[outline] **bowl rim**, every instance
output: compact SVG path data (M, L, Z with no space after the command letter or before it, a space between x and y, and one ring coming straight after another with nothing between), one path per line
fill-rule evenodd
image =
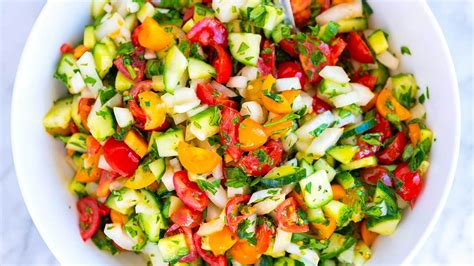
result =
M423 10L427 15L430 23L433 27L436 37L440 40L441 52L447 59L447 63L448 75L451 79L451 85L455 103L454 110L455 115L454 120L454 128L453 132L454 144L453 155L449 164L449 175L446 181L446 185L441 196L440 200L432 219L422 233L414 247L403 260L403 264L409 264L424 245L438 222L442 212L445 208L448 197L454 182L458 162L461 138L461 110L459 89L456 72L450 51L445 37L438 22L428 5L426 0L414 0L418 2ZM41 11L35 21L26 41L18 66L15 79L11 101L10 126L12 155L16 175L22 196L30 216L41 237L51 252L60 263L66 261L58 250L54 249L52 243L52 238L47 237L44 229L40 226L36 226L42 223L37 222L39 218L30 211L34 208L34 199L24 192L24 188L27 184L27 178L17 174L23 172L20 170L20 152L17 148L16 142L22 141L16 137L16 124L14 121L18 108L16 103L21 91L17 89L21 77L17 74L27 71L28 67L25 62L27 61L25 51L30 50L33 45L32 36L39 34L39 21L43 21L51 8L51 4L52 0L47 0Z

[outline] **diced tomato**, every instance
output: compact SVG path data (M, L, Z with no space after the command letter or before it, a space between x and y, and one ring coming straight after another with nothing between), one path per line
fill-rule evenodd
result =
M262 58L263 62L268 68L273 76L277 75L276 74L275 64L276 60L275 45L271 40L265 39L263 42L261 53L260 57Z
M374 155L379 151L380 147L380 146L368 144L368 143L364 141L360 138L357 139L357 144L359 147L359 149L355 155L354 154L353 160L356 160L364 158L370 156Z
M181 199L186 206L195 211L202 212L207 207L208 203L208 199L204 191L199 188L196 183L190 181L186 172L186 171L181 170L174 173L173 181L177 196Z
M268 250L273 234L272 228L269 226L268 221L264 218L262 217L264 220L261 225L257 227L256 232L256 246L257 252L261 254L264 253Z
M380 113L377 112L375 117L376 121L376 126L369 130L370 133L380 133L382 137L381 142L384 142L393 135L392 134L391 126L388 120L383 117Z
M136 100L129 100L128 103L130 112L131 112L133 116L137 121L135 122L139 123L143 123L143 127L146 120L146 114L144 110L140 107Z
M296 24L299 28L306 26L311 17L311 11L310 9L306 9L296 14L294 14L295 25Z
M171 214L170 219L174 223L182 227L194 228L195 227L199 226L202 221L202 213L197 211L192 210L189 208L185 206L183 206L176 211Z
M226 149L226 153L236 162L242 157L243 151L236 145L239 143L238 134L238 129L239 125L242 120L242 117L239 112L235 109L229 107L225 107L221 112L221 121L219 135L220 133L220 141L222 145L225 145Z
M204 250L202 247L202 240L201 236L196 233L193 236L193 242L197 252L202 259L211 266L227 266L227 258L223 255L216 256L214 255L209 251Z
M291 196L281 203L276 209L276 218L278 225L278 227L287 232L296 233L300 233L309 231L309 227L298 215L298 207L295 200Z
M142 28L142 25L137 26L134 30L133 30L131 38L132 39L132 43L134 47L139 47L141 46L138 39L139 34Z
M376 185L379 179L380 180L387 186L392 186L392 181L390 177L389 172L385 167L381 166L375 166L373 167L363 168L360 173L361 173L361 177L365 182L369 184Z
M406 137L405 136L402 132L398 132L395 136L394 140L383 150L378 154L377 155L377 156L379 163L384 164L390 164L392 163L402 154L407 143Z
M306 9L309 9L309 5L310 5L312 1L310 0L292 0L294 1L289 1L291 2L292 12L295 14L300 12Z
M266 65L264 61L260 56L257 61L257 65L258 71L262 76L264 76L272 74L272 72L271 68L267 65Z
M99 213L100 217L107 216L110 214L111 209L107 207L104 203L98 203L99 211Z
M165 233L166 237L181 233L184 234L187 245L189 249L189 254L183 257L179 260L179 262L184 263L192 262L196 260L198 257L197 249L195 243L194 245L192 229L187 227L182 227L176 224L172 224L167 230Z
M232 73L232 58L223 46L219 45L213 45L212 47L214 48L217 54L217 55L214 59L212 64L216 70L216 81L220 83L227 83L229 80Z
M313 106L313 111L317 114L319 114L327 111L331 111L332 109L331 105L330 105L323 100L319 98L315 95L313 98L313 103L312 108Z
M237 102L231 100L226 96L222 93L214 89L211 84L207 83L206 84L200 83L199 82L196 88L196 94L203 104L206 104L212 106L221 105L229 107L236 109L238 105Z
M83 241L85 241L92 237L98 229L100 222L100 218L99 207L97 201L91 197L86 197L81 199L77 203L77 208L79 213L79 217L80 233Z
M194 14L194 6L190 6L192 7L187 8L184 13L183 16L183 24L185 23L192 18L193 18Z
M145 71L146 63L143 57L144 50L143 49L137 49L130 55L125 55L120 57L114 61L114 64L121 73L127 78L136 82L143 80L144 74L145 76Z
M264 146L257 149L251 152L247 155L242 158L238 164L238 165L247 175L254 176L261 176L267 173L281 162L283 155L283 146L281 142L282 141L270 139Z
M299 63L291 61L287 61L279 64L278 63L277 72L277 77L280 78L287 78L296 77L299 79L301 87L303 90L307 81L307 78L304 72L304 71Z
M288 39L284 39L278 43L279 47L289 55L292 57L297 58L298 56L298 54L296 50L296 41L294 40Z
M68 43L63 43L60 48L60 50L61 54L72 53L74 52L74 48Z
M418 171L412 172L409 167L407 163L402 163L398 165L394 172L395 182L397 194L405 201L411 201L412 205L413 202L419 195L422 189L422 180L420 175Z
M232 232L237 232L238 224L249 217L253 213L249 207L245 205L249 200L250 196L248 195L238 195L228 200L225 208L226 220L227 224L229 228Z
M82 126L88 131L89 131L88 125L87 124L88 117L92 109L93 103L94 105L95 99L93 98L82 98L79 100L78 107L78 113L81 119Z
M140 160L140 157L122 141L118 141L113 138L109 138L105 143L103 147L105 160L106 160L113 170L122 176L127 177L132 176L137 168Z
M376 84L377 80L377 78L367 73L365 74L354 79L353 78L353 82L361 84L367 87L371 90L373 90Z
M87 150L90 155L92 155L96 154L100 151L101 145L94 137L90 136L86 139Z
M374 59L371 52L369 48L362 38L358 33L354 32L349 32L348 34L347 43L347 47L346 47L351 58L361 63L368 64L374 63Z
M114 172L110 172L105 170L101 170L101 176L99 180L99 183L96 189L96 195L99 197L107 197L110 193L110 184L119 176L118 174Z
M193 42L197 42L204 46L214 45L221 46L227 46L228 42L228 33L226 28L218 19L206 17L202 19L194 25L191 29L187 34L188 39Z

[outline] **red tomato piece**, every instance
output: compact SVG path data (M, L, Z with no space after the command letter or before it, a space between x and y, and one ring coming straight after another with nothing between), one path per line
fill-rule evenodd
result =
M202 103L212 106L221 105L229 107L236 109L238 105L237 102L231 100L226 96L222 93L214 89L211 84L207 83L206 84L200 83L199 82L196 88L196 93L197 97L201 100Z
M183 26L189 19L193 18L194 14L194 6L190 6L192 7L187 8L184 13L183 16Z
M239 161L238 165L247 175L254 176L261 176L266 174L280 163L283 155L283 144L278 140L270 139L264 146L257 149L251 152L245 156Z
M215 50L217 54L212 64L216 70L216 81L220 83L227 83L229 80L232 73L232 59L228 52L220 45L212 45Z
M78 107L78 113L81 119L82 126L88 131L89 131L88 125L87 124L87 120L90 113L92 109L93 103L94 105L95 99L93 98L82 98L79 100Z
M377 80L377 78L367 73L363 75L352 80L356 83L362 84L363 85L367 87L371 90L373 90L376 84Z
M145 59L141 59L144 52L144 49L136 49L131 55L127 56L121 56L113 62L114 64L121 73L127 78L136 82L141 81L145 74L145 70L146 64L144 60Z
M173 181L174 185L177 195L183 202L186 206L195 211L202 212L207 207L208 203L208 199L205 193L198 187L196 183L190 181L187 174L184 170L182 170L174 173Z
M365 42L359 34L355 32L350 32L348 33L347 44L347 50L351 58L361 63L368 64L374 63L374 59L371 52L369 48Z
M359 146L359 150L358 151L353 158L353 160L356 160L364 158L370 156L374 155L380 148L380 146L372 145L371 145L364 141L360 138L358 138L357 141L357 145Z
M303 222L303 220L299 217L297 212L298 208L297 204L294 198L289 197L279 205L276 209L276 218L278 225L278 227L285 231L295 233L300 233L309 231L309 226Z
M381 142L385 142L386 140L392 136L391 126L388 120L386 119L381 115L377 112L375 117L376 121L376 126L369 130L370 133L380 133L382 137L381 140Z
M144 128L144 125L146 121L146 114L144 110L140 107L136 100L130 100L128 101L129 109L131 112L137 123L142 123Z
M369 184L376 185L379 179L380 180L387 186L392 186L392 181L390 177L389 172L385 167L379 166L375 166L373 167L363 168L360 173L361 173L361 177L365 182Z
M60 48L60 50L61 54L72 53L74 52L74 48L68 43L63 43Z
M131 40L132 38L132 43L134 47L141 47L141 46L138 40L138 36L140 31L141 31L142 27L142 25L140 25L136 27L132 33Z
M193 242L197 252L202 259L211 266L227 266L227 258L223 255L216 256L212 254L212 252L202 249L202 238L196 232L193 236Z
M100 217L107 216L110 214L110 210L105 204L101 203L99 205L98 203L99 213Z
M277 77L280 78L286 78L297 77L299 80L302 88L304 89L305 83L306 85L307 78L304 72L304 71L299 63L291 61L287 61L279 64L278 63L277 72Z
M110 190L109 188L111 183L118 177L118 173L110 172L105 170L101 170L101 176L99 180L99 183L96 189L96 195L99 197L106 197L110 194Z
M199 226L202 221L202 213L197 211L192 210L189 208L185 206L183 206L172 214L169 219L174 223L182 227L194 228L195 227Z
M263 42L262 49L260 54L260 58L261 58L263 62L262 63L266 65L270 72L269 74L272 74L274 77L276 74L275 64L276 60L275 45L271 40L265 39Z
M240 159L243 153L237 145L239 143L238 134L238 128L240 123L242 119L240 112L235 109L229 107L225 107L221 112L221 121L219 134L220 136L220 140L221 144L226 146L226 152L236 163Z
M226 220L227 224L229 228L232 232L237 232L238 224L249 217L252 213L248 208L244 208L245 204L250 200L250 195L238 195L228 200L225 208Z
M137 168L140 160L140 157L122 141L118 141L113 138L109 138L105 143L103 147L105 160L106 160L113 170L122 176L127 177L132 176Z
M398 165L394 172L395 182L397 194L405 201L414 201L419 195L422 189L422 180L418 171L412 172L409 167L407 163L402 163Z
M285 39L281 41L278 44L282 50L292 57L296 58L298 57L298 53L296 50L296 42L295 40Z
M226 28L218 19L212 18L207 17L202 19L194 25L191 29L187 34L187 38L193 42L197 42L204 46L212 45L216 45L221 46L219 45L227 46L228 42L228 33Z
M96 200L90 197L86 197L81 199L77 202L77 208L79 213L79 217L80 233L83 241L85 241L92 237L98 229L100 221L100 217L99 208L98 204Z
M332 109L331 105L330 105L323 100L319 98L315 95L313 98L313 103L312 108L313 106L313 111L317 114L323 113L323 112L327 111L331 111Z
M271 228L266 220L265 219L261 225L257 227L256 232L256 248L258 253L265 253L269 247L273 234L272 228Z
M402 154L407 143L405 135L401 132L398 132L395 136L394 140L385 149L380 152L377 156L379 163L384 164L390 164L392 163Z

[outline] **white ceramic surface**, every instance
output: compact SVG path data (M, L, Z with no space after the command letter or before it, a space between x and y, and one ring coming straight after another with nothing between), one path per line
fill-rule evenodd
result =
M61 263L81 263L108 264L132 262L129 257L119 258L110 256L97 250L91 243L84 245L78 234L77 219L73 197L65 190L72 174L63 160L64 152L62 145L44 133L41 124L42 118L55 98L65 94L67 90L51 78L59 56L57 49L64 41L76 42L82 33L83 26L89 22L89 8L86 2L50 1L44 8L33 29L26 45L18 71L12 106L12 135L13 153L18 177L23 196L32 217L45 242ZM402 57L403 71L415 73L420 87L430 86L431 100L427 102L428 122L430 126L436 133L437 140L432 151L432 165L424 190L413 211L406 214L396 233L392 237L379 239L375 246L374 256L370 263L377 264L399 264L415 254L431 230L441 211L452 183L458 153L460 132L458 91L451 59L440 30L426 4L422 1L369 1L376 12L372 18L374 24L387 30L390 34L391 46L395 52L402 45L408 45L415 57ZM419 33L419 29L423 29L423 37ZM31 71L31 66L36 66L35 71Z

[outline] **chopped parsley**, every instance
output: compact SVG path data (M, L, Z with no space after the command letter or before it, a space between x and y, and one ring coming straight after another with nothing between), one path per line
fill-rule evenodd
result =
M202 179L198 179L196 182L198 186L201 190L207 191L213 194L213 195L217 193L217 189L220 187L220 181L221 180L217 179L211 182Z
M250 178L239 168L227 168L225 169L227 178L225 185L228 187L232 187L237 188L242 187L250 183Z
M410 49L406 46L402 46L401 49L401 54L403 55L408 54L406 55L411 55L411 53Z

